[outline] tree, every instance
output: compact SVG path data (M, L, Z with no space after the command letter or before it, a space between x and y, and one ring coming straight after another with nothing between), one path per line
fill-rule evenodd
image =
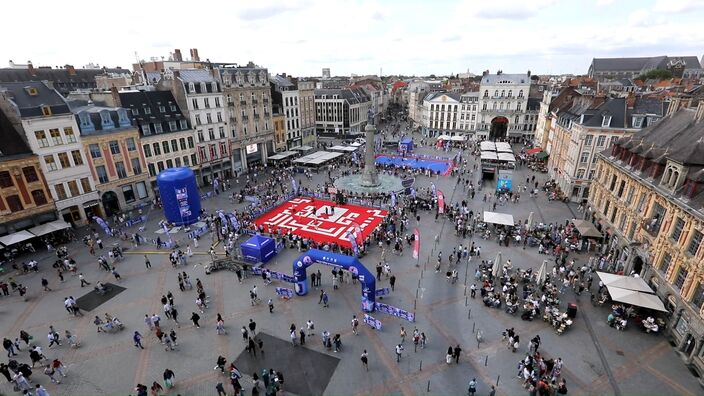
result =
M647 72L636 77L637 80L645 81L649 79L663 80L670 79L673 77L672 71L660 69L654 69Z

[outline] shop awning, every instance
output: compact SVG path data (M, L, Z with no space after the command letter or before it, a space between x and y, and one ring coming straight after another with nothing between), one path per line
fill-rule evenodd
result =
M584 220L572 219L571 221L575 226L578 231L582 237L595 238L601 238L604 236L598 230L591 222Z
M539 153L543 151L543 149L539 147L538 147L527 150L526 153L529 155L533 155Z
M24 230L6 236L0 237L0 241L3 245L8 246L28 240L37 236L25 230Z
M62 230L71 227L70 224L63 220L55 220L55 221L40 225L32 228L28 230L28 231L37 236L45 235L53 232Z
M534 158L543 159L548 157L548 154L546 152L542 151L534 155L536 157Z
M663 303L656 295L632 290L624 289L618 287L606 285L612 300L640 307L664 312L668 312Z
M515 223L512 215L510 214L493 212L483 211L483 221L487 223L507 225L508 226L513 226Z
M611 286L629 290L649 293L653 293L653 291L647 283L641 277L635 277L619 275L596 271L597 274L605 286Z

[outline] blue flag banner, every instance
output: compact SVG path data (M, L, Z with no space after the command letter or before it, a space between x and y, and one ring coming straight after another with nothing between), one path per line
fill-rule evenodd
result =
M269 271L270 274L272 279L274 279L290 283L295 283L295 280L293 276L278 272L274 271ZM264 270L260 267L253 267L251 271L252 271L252 274L257 275L261 275L263 271Z
M367 314L364 314L364 320L363 318L364 323L377 330L381 330L382 328L382 323L378 320L371 316Z
M106 235L112 236L112 234L110 228L107 224L101 217L95 216L94 215L93 219L104 231Z
M376 310L382 312L404 319L411 322L415 322L415 317L414 313L406 311L396 307L387 304L376 302Z
M288 288L276 287L276 294L287 299L293 298L294 294L294 290Z
M377 289L375 293L377 297L388 295L390 294L390 289L388 288L380 288L382 289Z

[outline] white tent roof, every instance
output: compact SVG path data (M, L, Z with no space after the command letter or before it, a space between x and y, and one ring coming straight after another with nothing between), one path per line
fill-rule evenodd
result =
M655 310L664 312L668 312L661 300L655 295L622 288L606 285L612 300L614 301L626 303L632 305Z
M28 231L37 236L40 236L65 229L70 228L70 224L63 220L55 220L55 221L40 225L32 228L28 230Z
M467 136L463 135L456 135L456 136L449 137L451 141L465 141L467 140Z
M313 149L313 147L309 146L301 146L299 147L295 147L290 150L303 151L307 151Z
M450 140L450 136L448 135L441 135L437 137L437 140Z
M480 143L480 150L483 151L496 151L496 144L493 142L483 141L481 142Z
M481 159L484 160L498 160L498 157L496 153L492 151L482 151L481 154Z
M513 217L511 214L492 212L484 211L483 216L483 221L487 223L500 224L511 226L515 225Z
M649 293L653 293L653 291L643 279L639 277L633 277L613 274L597 271L597 274L602 281L607 286L611 286L629 290L644 292Z
M513 151L509 143L503 142L497 142L495 143L496 151L501 152L513 153Z
M3 245L8 246L30 239L36 236L28 231L23 230L18 232L8 235L1 237L0 241Z
M328 149L333 151L352 152L356 151L359 148L357 147L335 145L337 146L329 147Z
M268 159L273 160L278 160L285 159L291 156L298 154L297 152L293 151L286 151L277 154L270 157L268 157Z
M510 162L515 162L516 160L515 156L513 154L509 153L500 152L497 154L498 160Z

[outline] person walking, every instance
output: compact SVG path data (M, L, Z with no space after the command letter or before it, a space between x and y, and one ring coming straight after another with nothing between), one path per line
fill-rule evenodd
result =
M401 362L400 361L402 355L402 351L404 350L404 348L401 344L397 344L395 348L396 358L397 356L397 362Z
M196 312L192 312L191 321L192 319L193 324L196 328L200 328L199 322L200 318L200 317Z
M290 338L293 346L295 347L297 344L297 338L295 330L291 330L290 333Z
M309 319L306 324L307 328L308 334L307 334L309 337L314 335L314 323Z
M54 359L51 364L52 368L57 372L63 377L67 376L65 372L66 366L58 359Z
M305 345L306 334L304 329L302 326L299 331L299 339L300 345Z
M224 386L222 382L218 382L215 387L217 392L217 396L227 396L227 392L225 391Z
M254 337L256 333L256 322L251 319L250 317L248 327L252 337Z
M470 396L474 396L476 392L477 387L477 383L476 378L473 378L473 379L469 381L468 388L468 395Z
M146 269L151 269L152 267L149 259L147 255L146 254L144 255L145 261L145 265Z
M217 314L216 331L218 335L227 334L226 329L225 331L224 321L220 313Z
M355 314L351 320L352 330L355 335L358 335L358 328L359 322Z
M391 277L389 279L391 290L394 291L395 289L394 290L396 279L395 275L391 275Z
M366 370L367 371L369 371L368 362L368 353L366 349L365 349L361 355L360 358L361 361L363 366Z
M81 285L79 286L84 287L86 285L90 285L90 282L86 281L84 275L81 273L79 273L79 278Z
M135 331L133 335L133 339L135 346L141 349L144 349L141 342L142 338L142 335L137 331Z
M163 377L165 385L167 389L170 389L174 387L175 373L171 370L167 367L163 373Z
M329 299L328 294L324 292L322 297L323 303L323 307L328 308L329 306Z
M61 383L61 381L55 377L56 372L52 367L50 364L47 364L44 369L44 374L48 376L50 379L52 383L59 384Z
M269 312L272 313L273 313L274 307L273 300L270 298L269 297L267 305L268 303Z
M455 360L456 364L459 364L459 361L462 349L459 344L457 344L453 351L453 357Z
M46 388L39 384L36 384L35 387L35 396L50 396L50 395Z
M46 278L42 277L41 279L41 283L44 290L45 291L51 291L52 289L48 287L49 282L48 281Z
M400 331L400 335L401 343L402 345L405 341L406 336L407 334L405 329L404 326L401 326Z
M255 358L256 356L256 345L254 340L250 337L249 338L247 341L247 346L246 348L249 353L254 355Z

